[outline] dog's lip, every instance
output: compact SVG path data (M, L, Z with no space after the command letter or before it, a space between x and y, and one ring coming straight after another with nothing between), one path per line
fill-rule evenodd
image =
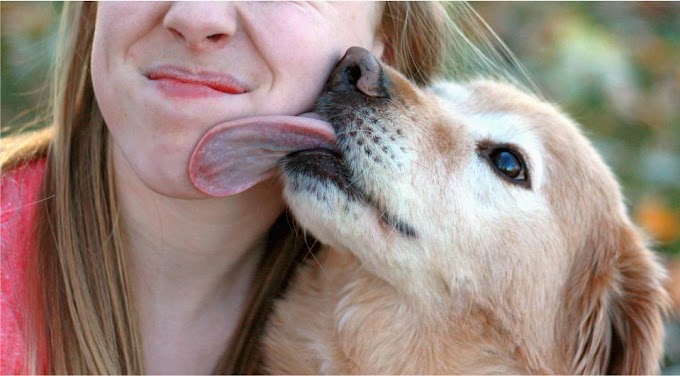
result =
M354 186L350 177L350 171L343 158L342 154L335 150L324 147L300 150L290 153L281 159L280 166L283 172L288 175L295 174L302 174L320 181L330 181L352 199L360 201L367 202L365 194Z
M294 157L302 155L328 155L332 156L337 159L339 164L344 164L342 161L342 155L335 149L324 147L318 147L316 148L299 150L288 154L286 158Z

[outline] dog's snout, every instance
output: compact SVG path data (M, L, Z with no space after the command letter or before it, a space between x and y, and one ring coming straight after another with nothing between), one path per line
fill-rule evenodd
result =
M329 88L331 91L358 90L367 96L379 98L387 97L387 81L381 65L377 58L364 48L358 47L350 47L346 53L332 73L329 82Z

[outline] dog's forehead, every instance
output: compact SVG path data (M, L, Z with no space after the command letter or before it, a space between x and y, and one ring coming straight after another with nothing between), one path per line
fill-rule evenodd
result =
M450 81L444 81L440 82L437 82L431 85L428 89L431 93L450 103L454 103L467 100L471 97L472 93L468 86L460 84Z

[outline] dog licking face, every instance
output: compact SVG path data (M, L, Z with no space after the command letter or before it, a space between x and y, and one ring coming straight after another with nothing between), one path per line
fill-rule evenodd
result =
M421 90L365 50L352 47L335 69L316 110L333 125L337 139L336 150L324 147L298 151L281 159L287 202L300 224L325 245L315 260L303 267L285 297L278 304L263 341L267 370L282 373L655 373L662 353L662 311L667 299L662 286L663 271L627 216L616 179L573 121L553 106L506 84L484 81L461 84L446 82Z

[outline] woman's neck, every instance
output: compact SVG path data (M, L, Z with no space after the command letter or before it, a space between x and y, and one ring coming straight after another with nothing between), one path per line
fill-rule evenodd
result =
M124 159L114 157L117 200L128 246L131 282L138 311L144 345L147 372L174 373L195 373L203 370L184 366L202 359L209 373L238 323L253 277L266 240L266 234L283 209L279 187L272 182L263 183L241 194L225 198L183 199L164 196L147 187L137 176ZM185 347L186 361L172 354L175 346ZM167 349L168 353L158 352L159 346Z

